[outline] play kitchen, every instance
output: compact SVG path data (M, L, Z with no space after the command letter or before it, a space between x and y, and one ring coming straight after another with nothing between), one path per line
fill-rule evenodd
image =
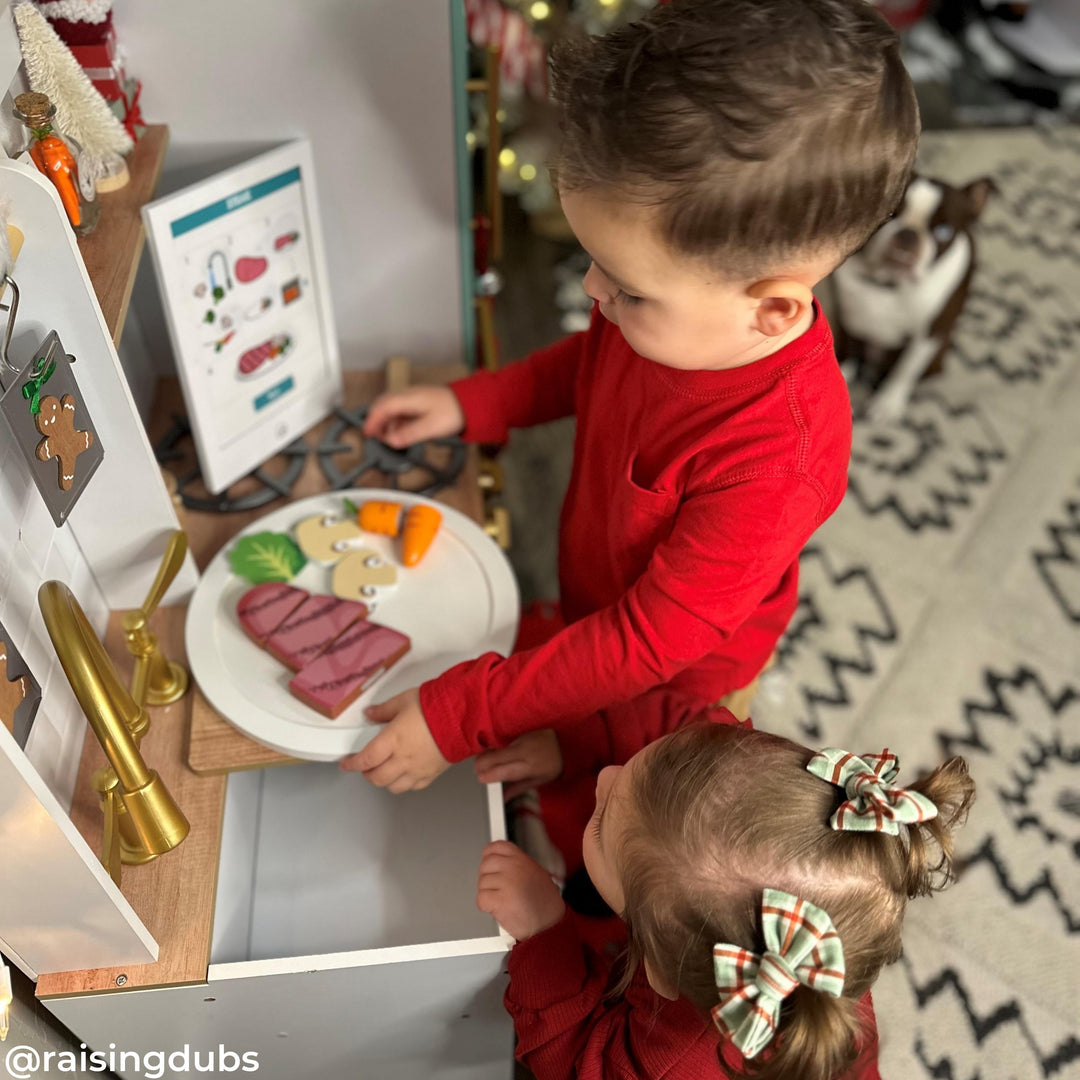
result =
M509 938L474 902L481 848L505 834L501 790L479 784L469 765L453 767L425 790L398 798L335 765L374 735L364 708L485 651L508 652L519 620L516 582L485 518L478 458L455 439L397 451L362 435L365 405L386 385L446 381L464 369L460 318L438 365L343 361L315 185L317 155L307 138L254 154L153 201L169 142L166 128L135 122L123 169L95 169L71 101L22 101L21 116L44 117L0 158L4 218L0 424L0 584L0 953L34 983L37 1000L73 1034L75 1055L99 1052L117 1077L139 1077L155 1053L179 1076L213 1057L217 1071L256 1071L268 1077L505 1078L512 1074L512 1028L502 1003ZM74 69L29 13L0 11L0 73L16 90L33 91L41 63L75 80ZM146 234L164 317L156 329L176 368L150 380L132 355L151 338L133 279ZM61 185L26 144L59 112L52 154L65 165ZM25 1001L9 1001L0 977L0 1013L17 1023ZM135 326L117 352L130 302Z

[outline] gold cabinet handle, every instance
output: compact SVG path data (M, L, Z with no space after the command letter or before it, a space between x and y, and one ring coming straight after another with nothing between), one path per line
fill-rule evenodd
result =
M503 550L508 550L511 545L511 531L510 516L508 510L502 506L496 506L487 512L484 526L484 530L498 545Z

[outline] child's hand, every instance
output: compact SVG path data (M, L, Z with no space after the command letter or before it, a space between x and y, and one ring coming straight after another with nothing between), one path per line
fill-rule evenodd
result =
M525 940L553 926L561 920L565 912L565 905L557 887L546 870L509 841L495 841L485 846L479 870L477 905L480 910L490 914L517 941Z
M376 437L394 448L403 448L423 440L459 434L465 428L465 417L455 394L448 387L416 386L397 393L379 395L369 409L364 427L364 435Z
M509 800L525 791L558 778L563 772L563 760L557 737L553 730L546 729L525 734L502 749L485 751L476 757L474 765L478 780L482 783L503 782L504 786L504 799Z
M449 762L443 757L429 730L420 705L418 689L411 689L381 704L369 707L365 714L370 720L387 725L364 749L341 760L338 767L347 771L361 771L367 779L377 786L386 787L394 794L425 788L441 773L449 767Z

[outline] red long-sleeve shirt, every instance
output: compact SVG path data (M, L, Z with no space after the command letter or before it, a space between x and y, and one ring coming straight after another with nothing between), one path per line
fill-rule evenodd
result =
M683 372L641 358L597 309L589 328L496 373L480 373L453 385L466 417L467 440L501 442L511 429L576 414L577 427L572 478L563 508L560 532L560 589L566 628L540 647L504 659L493 653L457 666L421 688L421 705L434 739L447 760L456 761L541 727L562 727L665 683L705 705L752 681L770 655L796 606L797 555L811 534L839 504L845 490L851 435L850 403L822 312L805 334L769 357L737 369Z
M510 983L504 999L517 1035L516 1056L541 1080L723 1080L741 1075L743 1058L729 1042L720 1043L723 1065L717 1055L719 1037L715 1026L684 999L669 1001L654 993L640 968L623 996L613 1001L604 999L611 981L611 962L582 941L578 919L569 912L557 925L514 946L509 959ZM845 1075L846 1080L881 1080L877 1067L877 1035L869 993L859 1003L865 1025L864 1044L859 1063Z

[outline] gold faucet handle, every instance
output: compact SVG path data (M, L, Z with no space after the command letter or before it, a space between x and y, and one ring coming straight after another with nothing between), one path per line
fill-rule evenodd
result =
M156 609L182 567L188 548L187 535L181 530L175 530L171 536L157 574L144 602L140 609L144 620L148 620Z
M186 692L189 681L187 671L179 664L167 660L162 653L155 635L148 630L148 622L181 568L188 549L186 534L181 530L175 530L171 536L157 574L142 607L123 615L122 623L129 652L137 658L132 685L133 697L139 705L166 705L178 700Z

